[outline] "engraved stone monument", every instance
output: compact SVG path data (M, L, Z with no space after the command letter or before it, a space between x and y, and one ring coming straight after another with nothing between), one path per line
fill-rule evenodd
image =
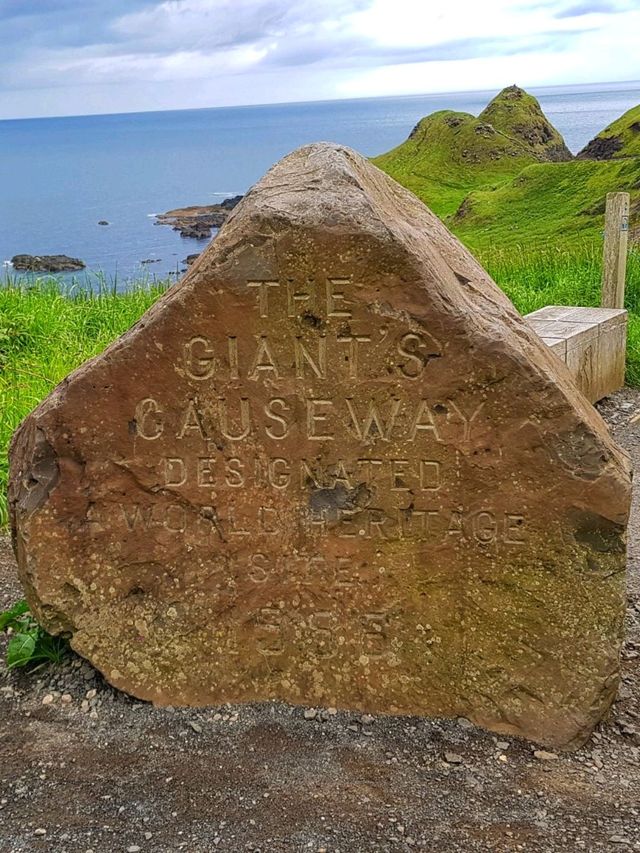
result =
M326 143L302 148L281 161L251 190L189 273L120 340L67 378L21 425L12 445L10 496L15 547L29 604L49 631L70 633L72 645L120 689L160 704L188 705L273 699L396 714L463 715L484 726L559 746L580 743L605 712L616 691L624 603L625 531L630 492L628 460L554 354L538 339L471 255L418 200L353 151Z

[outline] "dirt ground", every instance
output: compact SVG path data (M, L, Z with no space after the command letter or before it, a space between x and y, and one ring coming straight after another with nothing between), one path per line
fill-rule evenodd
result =
M75 853L189 851L301 851L345 853L356 851L549 851L640 850L640 508L637 488L630 528L627 638L623 654L623 682L612 713L581 751L545 758L534 755L534 745L485 733L464 720L435 721L418 718L361 717L346 712L328 713L270 704L189 710L158 709L115 692L80 658L71 658L64 666L34 674L8 673L0 663L0 851ZM599 406L618 438L640 464L640 392L624 390ZM0 611L21 596L9 542L0 536Z

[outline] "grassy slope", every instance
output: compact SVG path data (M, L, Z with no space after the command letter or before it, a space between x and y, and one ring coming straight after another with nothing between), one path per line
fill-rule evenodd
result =
M594 160L588 159L571 159L561 137L544 116L536 99L516 87L510 87L501 92L476 119L466 114L439 112L423 119L406 142L389 152L373 159L376 164L420 197L468 245L474 248L491 245L561 245L587 239L599 241L603 226L604 201L607 192L621 190L631 191L632 226L640 214L640 158L629 156L640 151L640 130L633 129L640 118L640 106L628 112L602 134L614 131L623 137L625 159ZM489 123L498 130L494 135L486 134Z
M428 203L432 210L444 218L454 213L466 195L475 188L496 186L515 176L527 166L536 162L535 156L520 143L490 128L482 121L468 114L451 111L440 111L422 119L405 142L393 150L373 159L374 163Z
M561 136L546 119L536 99L517 87L508 87L500 92L477 118L469 114L450 111L439 111L422 119L405 142L391 151L374 158L373 162L425 201L443 219L453 215L470 191L482 189L492 190L508 182L527 167L537 163L572 158Z
M527 167L522 173L493 191L479 190L469 194L462 209L448 223L457 236L472 248L493 245L509 246L513 244L539 246L550 243L563 246L579 241L592 240L599 244L603 228L604 203L607 192L622 190L632 191L632 212L640 202L640 157L626 160L602 162L580 160L564 163L540 163Z

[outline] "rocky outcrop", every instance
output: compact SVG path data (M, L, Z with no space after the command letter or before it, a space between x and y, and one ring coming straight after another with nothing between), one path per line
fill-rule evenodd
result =
M213 229L219 229L227 219L231 212L242 198L242 196L234 196L218 204L201 206L197 205L171 210L156 216L156 224L169 225L184 237L202 240L211 238Z
M11 260L14 269L21 271L57 273L71 271L76 271L84 269L86 265L82 260L64 255L37 255L19 254L14 256Z
M640 157L640 104L628 111L593 138L578 154L578 158L603 161L623 158Z

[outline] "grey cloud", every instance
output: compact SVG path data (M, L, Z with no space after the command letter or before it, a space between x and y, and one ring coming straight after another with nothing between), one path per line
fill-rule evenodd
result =
M297 3L286 0L180 0L172 3L161 3L132 14L126 14L114 20L111 27L114 40L120 43L134 42L137 52L154 52L160 50L196 49L203 50L246 45L250 43L264 43L271 39L287 38L294 39L301 33L339 21L348 14L369 8L375 0L317 0L313 4Z
M393 49L366 44L359 40L309 41L275 47L262 62L266 65L299 66L319 63L336 65L348 57L349 66L391 65L471 59L483 57L508 56L525 53L542 52L556 52L565 48L574 36L586 32L583 30L542 33L521 38L459 39L421 48Z
M352 30L345 22L348 15L371 8L373 0L164 0L0 0L0 26L3 32L3 61L0 65L0 89L8 90L119 84L130 81L153 82L240 75L253 72L289 73L289 69L330 70L336 77L346 69L514 55L535 52L555 53L567 47L578 32L579 20L570 31L539 33L510 38L466 38L414 47L388 47ZM623 0L566 0L561 11L557 0L520 0L514 7L547 8L547 16L578 17L596 9L622 10Z
M194 54L196 70L198 55L208 58L242 47L252 47L259 52L267 52L272 44L292 44L324 29L335 31L344 15L368 9L375 0L315 0L314 4L296 3L291 0L111 0L86 0L79 10L77 0L51 0L46 6L39 0L10 0L9 5L0 5L0 24L3 30L3 62L0 68L0 85L7 89L22 87L73 85L79 80L105 82L105 60L122 57L123 67L147 67L155 60L160 64L185 51Z
M619 14L628 10L626 7L607 0L585 0L585 2L581 2L559 11L554 15L558 19L581 17L590 14L598 13L603 14Z
M65 46L82 46L99 43L108 39L109 28L114 16L156 4L157 0L85 0L80 4L75 0L9 0L0 6L0 25L3 35L3 53L23 51L32 47L49 46L59 48Z

